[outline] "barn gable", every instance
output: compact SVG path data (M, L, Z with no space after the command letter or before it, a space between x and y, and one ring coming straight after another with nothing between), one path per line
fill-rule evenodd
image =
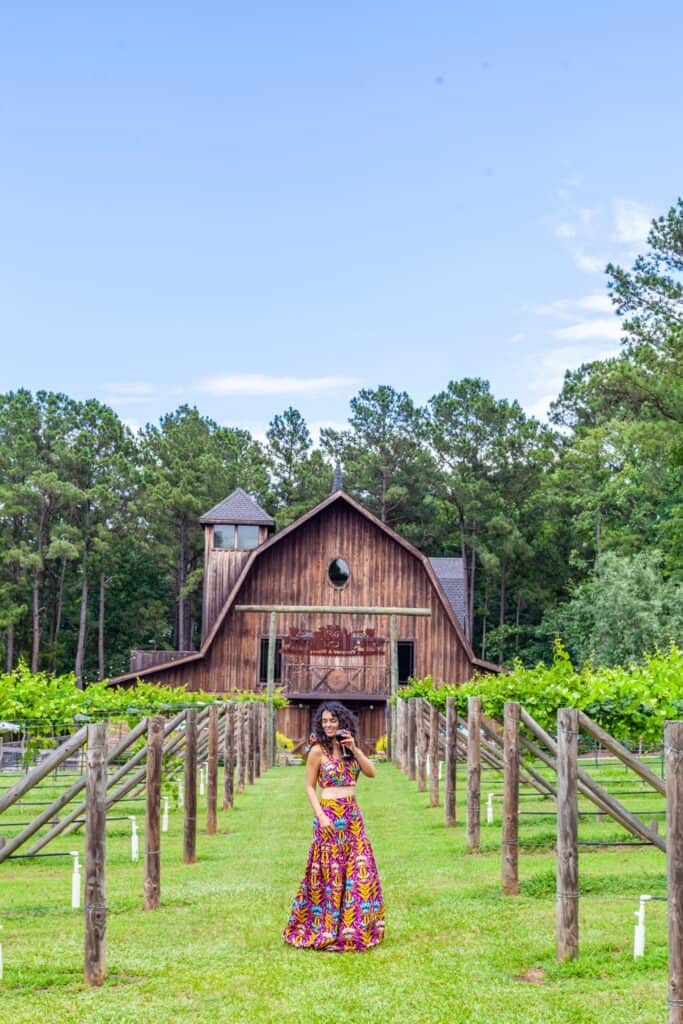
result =
M264 685L263 654L269 627L269 612L240 608L267 605L334 608L329 613L284 611L278 614L278 682L294 706L307 716L310 703L332 696L373 711L372 735L378 731L389 692L389 619L375 614L344 611L349 608L428 608L429 618L398 616L399 642L404 655L403 663L417 677L431 674L435 681L461 682L471 677L475 670L496 668L475 658L442 581L457 576L456 560L435 560L435 564L343 491L337 491L289 526L249 551L229 551L231 574L212 572L205 576L204 609L215 609L199 652L179 655L165 651L164 662L122 676L111 683L128 684L139 678L214 692L258 689ZM221 601L216 595L230 581Z

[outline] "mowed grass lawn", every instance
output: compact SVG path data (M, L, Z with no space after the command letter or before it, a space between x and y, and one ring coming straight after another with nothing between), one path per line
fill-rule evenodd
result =
M142 912L143 863L131 864L128 823L108 825L108 974L103 988L89 991L82 982L83 914L70 909L70 860L12 861L0 865L0 920L6 970L0 988L1 1019L16 1024L142 1024L280 1022L287 1024L469 1022L504 1024L618 1021L622 1024L653 1024L666 1018L666 903L650 903L647 912L647 950L643 960L632 959L633 923L639 893L666 894L665 857L653 849L590 848L581 854L580 959L572 964L554 963L555 899L554 817L528 816L522 820L521 897L504 899L500 891L500 800L495 826L482 825L482 854L466 855L464 839L464 777L459 776L458 827L445 829L442 809L429 809L428 798L391 765L382 764L375 780L360 779L359 797L380 868L387 906L386 942L367 954L328 954L290 949L280 936L305 863L311 832L311 814L303 792L303 768L274 768L238 797L235 810L219 815L219 835L207 838L200 818L197 865L182 865L182 812L172 812L170 831L162 837L162 910ZM614 825L582 818L581 838L624 836ZM50 850L83 849L82 835L58 840ZM661 798L634 797L631 807L653 806L664 806ZM550 805L525 799L524 809L548 809ZM500 778L486 775L486 785L500 791ZM142 803L126 808L141 814Z

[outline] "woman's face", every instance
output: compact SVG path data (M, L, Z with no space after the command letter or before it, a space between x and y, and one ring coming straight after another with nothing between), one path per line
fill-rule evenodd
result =
M322 727L324 732L327 737L331 738L335 736L339 727L339 719L335 714L329 711L325 710L322 715Z

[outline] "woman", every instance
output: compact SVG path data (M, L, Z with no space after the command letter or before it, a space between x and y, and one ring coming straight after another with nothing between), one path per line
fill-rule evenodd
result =
M293 946L331 951L364 951L380 942L384 932L384 907L380 882L371 845L366 836L363 819L355 797L355 785L360 773L368 777L375 777L375 767L358 746L356 718L339 702L325 702L316 711L306 769L306 792L314 813L314 837L309 852L305 873L294 901L291 914L283 934L284 939ZM316 791L316 784L321 788L320 800Z

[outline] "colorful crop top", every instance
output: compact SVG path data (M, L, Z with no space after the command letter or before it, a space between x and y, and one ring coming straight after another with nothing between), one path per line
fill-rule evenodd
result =
M356 758L351 758L327 758L321 762L318 774L318 783L322 788L354 786L360 774L360 766Z

